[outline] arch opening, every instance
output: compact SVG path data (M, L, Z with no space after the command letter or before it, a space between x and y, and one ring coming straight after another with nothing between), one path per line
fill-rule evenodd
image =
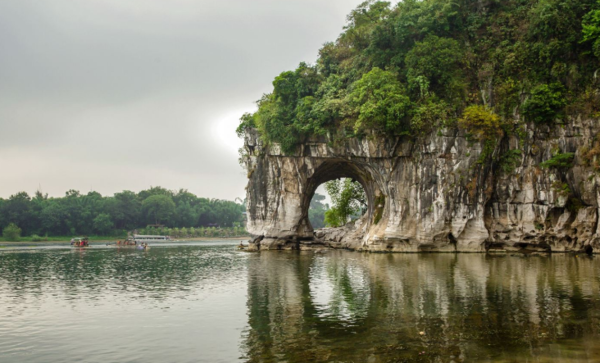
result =
M309 219L309 212L310 204L319 186L332 180L347 179L358 182L363 189L366 201L363 216L366 215L366 219L368 224L372 222L375 198L381 194L371 174L366 168L347 160L329 160L325 161L318 167L313 175L307 179L306 187L301 206L302 210L301 219L298 224L298 236L301 238L312 238L314 233L314 229Z
M341 227L362 217L367 211L367 204L366 195L361 184L349 178L340 178L326 182L318 187L310 203L308 216L310 224L314 230L320 229L326 227Z

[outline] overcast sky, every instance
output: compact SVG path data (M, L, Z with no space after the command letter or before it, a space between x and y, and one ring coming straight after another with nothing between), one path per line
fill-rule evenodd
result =
M242 113L255 110L255 102L264 93L272 91L272 79L282 71L293 69L303 60L314 64L321 44L336 39L345 23L346 16L360 0L25 0L1 0L0 5L0 197L6 198L19 191L35 192L39 188L53 196L61 196L70 188L86 193L92 189L108 196L123 190L139 191L155 185L173 189L184 188L202 197L229 199L245 196L246 174L238 164L237 150L241 145L234 132Z

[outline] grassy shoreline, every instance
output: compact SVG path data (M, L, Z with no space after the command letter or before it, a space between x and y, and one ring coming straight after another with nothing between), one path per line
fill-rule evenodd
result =
M66 242L70 242L72 236L67 236L41 237L44 241L33 241L31 236L24 237L20 237L18 241L9 241L4 238L0 236L0 243L52 243L56 242L59 243ZM97 236L88 236L90 242L94 242L115 241L121 239L125 239L126 237Z

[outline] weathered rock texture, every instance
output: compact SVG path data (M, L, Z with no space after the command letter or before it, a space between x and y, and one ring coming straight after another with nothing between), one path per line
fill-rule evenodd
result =
M582 156L582 147L591 147L600 129L597 120L572 119L564 126L554 127L528 125L521 137L505 137L494 150L494 155L485 162L479 162L482 151L481 144L468 141L461 131L443 131L418 140L370 138L331 142L324 137L310 140L303 144L295 155L283 155L277 144L264 145L255 131L247 131L245 139L245 161L249 179L247 190L248 230L254 237L251 249L300 249L319 244L362 250L404 252L435 251L537 250L550 251L579 251L590 246L598 251L600 236L598 217L600 198L600 177ZM368 198L368 210L364 217L351 226L314 232L308 220L308 206L316 189L321 183L341 177L353 178L362 184ZM567 169L541 168L540 163L551 158L558 151L576 153L573 167ZM523 151L514 164L503 170L499 161L509 148Z

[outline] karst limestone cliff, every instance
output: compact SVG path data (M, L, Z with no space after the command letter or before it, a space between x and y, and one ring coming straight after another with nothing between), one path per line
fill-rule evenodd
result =
M249 181L247 188L248 230L253 236L250 249L302 249L321 245L359 250L401 252L482 252L492 250L551 251L555 252L600 250L600 230L598 224L600 197L600 176L594 167L596 155L590 151L599 146L596 137L600 129L598 120L574 117L563 125L553 126L526 124L521 136L509 136L497 145L489 162L482 159L482 143L470 140L459 130L443 130L421 138L386 138L370 137L333 141L325 137L311 139L303 143L293 155L284 155L277 144L264 145L257 131L246 130L243 160L247 169ZM317 187L324 182L341 177L353 178L363 184L368 200L368 212L353 224L340 229L327 229L314 232L308 220L308 206ZM543 167L539 165L559 153L575 153L568 167ZM503 154L516 149L512 162L501 164Z

